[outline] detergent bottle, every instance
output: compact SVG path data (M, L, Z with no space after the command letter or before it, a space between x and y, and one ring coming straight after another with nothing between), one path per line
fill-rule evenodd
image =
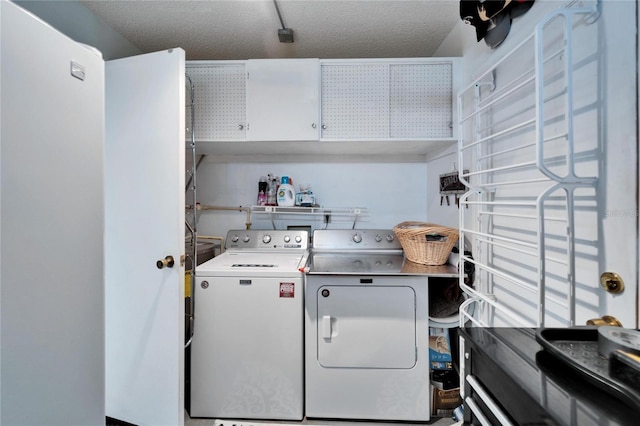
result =
M280 185L277 191L277 202L278 206L295 206L295 191L293 186L288 176L282 176Z

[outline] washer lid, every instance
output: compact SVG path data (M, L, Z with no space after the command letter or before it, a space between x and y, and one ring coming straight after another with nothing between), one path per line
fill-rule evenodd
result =
M196 267L196 276L203 276L229 275L238 276L267 276L298 275L303 273L299 270L306 265L308 253L277 253L255 252L226 252Z

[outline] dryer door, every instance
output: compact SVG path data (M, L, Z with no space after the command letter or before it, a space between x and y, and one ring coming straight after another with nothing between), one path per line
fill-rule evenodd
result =
M318 363L325 368L370 368L409 369L415 366L417 357L416 340L416 296L413 288L405 286L323 286L318 289L317 298L317 331Z

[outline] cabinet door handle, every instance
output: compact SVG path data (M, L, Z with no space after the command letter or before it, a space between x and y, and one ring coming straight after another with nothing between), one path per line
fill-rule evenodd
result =
M467 397L464 401L466 405L475 416L476 418L482 426L487 426L491 425L491 423L476 403L472 397Z
M323 124L322 126L321 126L323 130L328 128L327 127L327 126Z
M314 129L318 128L317 127L316 123L312 123L311 127Z
M466 380L479 398L496 418L502 426L513 426L513 424L502 410L499 405L495 402L491 396L474 376L468 374ZM473 400L472 396L468 396L465 400L466 401L470 399Z
M239 126L238 124L238 129L241 130L245 129L244 128L244 125L240 124Z

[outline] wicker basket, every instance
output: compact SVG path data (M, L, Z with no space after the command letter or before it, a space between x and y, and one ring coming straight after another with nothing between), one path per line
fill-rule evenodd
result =
M425 265L442 265L446 263L453 247L457 243L459 234L457 229L451 228L429 223L419 222L402 222L394 227L394 231L399 241L403 248L405 256L409 261Z

